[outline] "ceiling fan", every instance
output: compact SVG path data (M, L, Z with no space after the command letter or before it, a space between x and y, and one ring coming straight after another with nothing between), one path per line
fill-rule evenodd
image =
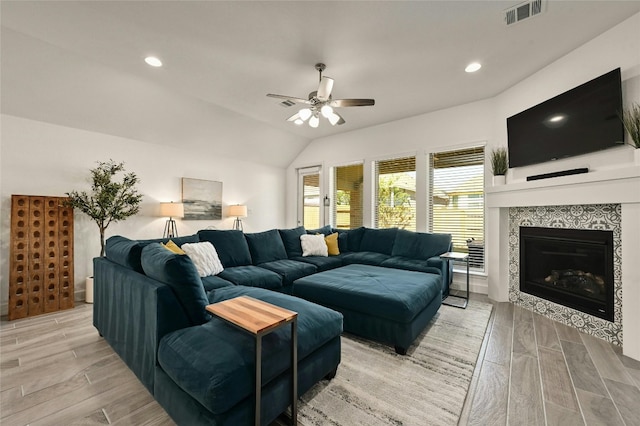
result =
M333 99L331 95L334 82L332 78L321 75L327 66L322 63L317 63L314 68L319 72L320 78L318 89L310 93L307 99L296 97L274 94L268 94L266 96L285 100L284 105L289 106L296 104L307 105L286 120L293 122L298 125L302 125L307 119L310 127L317 128L320 120L320 116L324 117L329 121L331 125L340 125L346 122L335 110L335 108L343 107L366 106L372 106L376 103L374 99Z

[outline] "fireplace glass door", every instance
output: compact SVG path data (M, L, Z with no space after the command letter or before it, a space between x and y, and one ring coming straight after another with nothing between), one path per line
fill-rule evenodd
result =
M563 229L553 228L520 227L520 290L613 322L613 231Z

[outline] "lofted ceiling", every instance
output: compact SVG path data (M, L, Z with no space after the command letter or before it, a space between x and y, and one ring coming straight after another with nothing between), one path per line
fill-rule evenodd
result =
M1 1L2 113L118 136L197 149L215 144L220 155L240 155L249 160L285 167L313 139L392 121L494 96L639 11L640 1L548 1L542 14L508 27L503 21L503 10L520 2L516 1L328 1L3 1ZM324 119L317 130L285 121L297 108L286 108L266 93L276 93L306 98L318 85L317 61L328 65L324 75L334 78L333 98L375 98L376 106L339 109L347 124L333 127ZM142 61L148 55L158 56L165 65L161 68L151 68ZM480 61L484 67L473 75L463 72L466 65L472 61Z

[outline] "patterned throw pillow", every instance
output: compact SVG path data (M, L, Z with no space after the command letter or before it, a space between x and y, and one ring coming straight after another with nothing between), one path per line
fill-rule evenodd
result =
M301 244L303 252L302 256L321 256L328 257L328 250L327 245L325 241L325 236L321 234L315 235L310 235L306 234L300 236Z
M190 257L196 268L200 277L204 277L212 275L216 275L223 271L224 268L214 247L210 242L202 242L198 243L186 243L182 245L181 249Z

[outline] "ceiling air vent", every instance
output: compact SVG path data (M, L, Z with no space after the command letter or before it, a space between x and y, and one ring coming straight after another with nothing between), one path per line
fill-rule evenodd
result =
M547 0L533 0L518 4L503 11L505 23L508 25L512 25L521 21L538 15L542 13Z
M280 103L281 106L286 107L290 107L294 105L295 103L290 100L285 100Z

